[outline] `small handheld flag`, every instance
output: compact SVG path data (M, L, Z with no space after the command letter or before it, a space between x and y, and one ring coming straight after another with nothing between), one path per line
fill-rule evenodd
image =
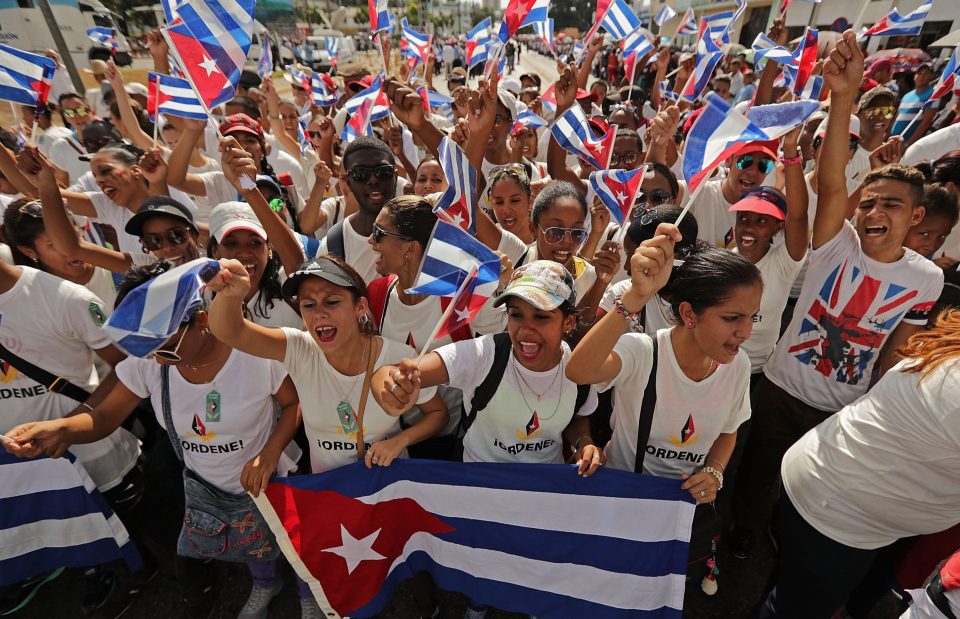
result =
M467 158L466 154L456 142L444 136L439 145L439 162L444 175L448 180L448 186L435 205L433 210L447 221L462 228L471 234L476 235L477 181L477 171Z
M388 0L368 0L368 10L371 27L371 32L376 33L382 30L387 30L391 25L388 10Z
M265 33L262 33L260 38L261 42L262 50L261 56L258 62L258 66L257 71L260 78L262 79L267 76L272 74L274 65L271 44L269 36Z
M591 173L589 177L590 185L596 195L609 210L618 224L623 225L635 201L647 168L641 167L635 170L622 170L596 171Z
M678 14L670 5L665 3L656 14L654 17L654 21L658 27L662 27L664 23L670 20Z
M155 116L159 114L199 120L206 120L208 115L201 102L187 80L153 72L149 72L148 77L148 111Z
M857 37L862 38L869 36L881 36L885 37L896 36L915 36L919 35L933 3L933 0L925 0L918 8L904 16L900 14L897 8L893 8L890 12Z
M617 130L617 125L611 126L607 133L599 139L594 137L582 109L579 105L573 105L556 121L552 129L552 134L560 146L581 159L598 170L606 169L613 151L613 146Z
M116 33L113 28L99 27L88 28L86 32L89 39L98 44L110 48L114 55L119 47L119 43L116 37Z
M676 32L676 36L690 35L694 35L698 33L698 28L696 18L693 9L689 8L682 18Z
M694 71L690 76L680 94L685 99L692 102L697 100L707 88L717 65L723 57L723 53L712 37L708 28L701 22L701 34L697 49L697 56Z
M363 136L373 136L372 128L370 123L371 119L371 110L374 102L370 99L364 99L354 111L345 125L340 138L346 143L351 142L358 137Z

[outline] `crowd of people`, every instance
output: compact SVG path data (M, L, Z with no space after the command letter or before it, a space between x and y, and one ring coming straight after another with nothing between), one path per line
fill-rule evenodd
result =
M517 45L504 78L473 79L446 43L418 77L401 62L382 84L391 114L374 123L374 135L341 140L350 97L372 85L373 77L360 61L344 58L339 68L339 102L320 108L296 79L287 98L275 78L243 75L236 96L205 121L145 114L146 93L107 62L91 66L101 88L78 94L62 86L34 128L33 108L21 107L18 127L0 131L0 203L4 206L0 259L0 344L3 447L23 459L73 453L126 525L146 562L128 581L142 584L157 568L154 546L137 526L136 504L144 493L165 491L142 472L151 459L167 478L185 475L170 495L188 507L175 549L176 573L188 616L209 617L214 610L203 560L233 560L208 537L211 524L188 508L200 496L227 508L262 492L271 477L328 471L362 459L368 467L388 466L397 458L574 465L585 478L606 467L674 480L696 504L687 575L688 597L717 572L718 543L748 561L765 533L777 540L778 567L754 612L761 617L866 617L896 572L918 600L912 617L952 617L960 608L945 576L926 589L923 578L960 546L960 311L960 231L960 125L926 103L937 75L925 64L895 90L889 66L865 65L853 32L846 32L816 67L825 84L820 110L779 140L743 143L713 173L693 202L682 174L686 138L701 106L668 99L663 83L678 91L693 71L692 56L663 48L640 65L634 84L599 36L550 83L534 72L512 77ZM456 141L478 173L477 239L501 257L499 288L468 325L431 340L448 300L411 292L438 219L433 206L449 184L437 154L443 139ZM100 326L128 295L171 269L204 256L220 261L220 270L199 295L178 291L183 324L147 359L125 354ZM621 225L589 189L590 165L564 151L549 129L518 122L527 109L552 122L579 105L596 135L618 126L609 168L643 169L642 186ZM719 65L709 88L739 109L792 100L771 61L757 71L733 55ZM284 584L277 549L261 547L247 560L252 586L239 617L263 617ZM87 572L84 611L95 614L118 568L98 565ZM409 582L420 617L439 617L436 585L423 573ZM453 97L446 109L425 109L415 81ZM155 34L146 40L158 72L169 72L167 43ZM18 609L49 576L43 574L9 590ZM308 586L298 579L302 617L324 616ZM484 604L468 599L466 619L487 615ZM769 37L785 45L785 28L776 21ZM555 110L541 98L552 85ZM297 141L302 118L308 148ZM731 513L716 508L726 494Z

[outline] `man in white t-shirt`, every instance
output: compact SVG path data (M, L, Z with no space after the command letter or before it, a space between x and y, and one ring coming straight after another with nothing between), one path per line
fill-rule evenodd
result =
M735 528L731 540L736 556L746 556L747 530L763 529L769 523L783 453L805 433L866 392L876 371L880 376L899 359L896 350L924 326L943 285L943 272L931 262L902 245L908 229L923 219L923 174L912 168L893 164L870 172L865 179L854 225L847 220L846 182L841 172L849 157L849 117L863 72L863 56L849 31L835 53L847 59L843 62L828 61L823 74L833 94L825 138L820 151L819 200L813 227L809 266L794 316L765 367L766 380L757 385L755 401L764 405L755 415L734 494Z
M727 175L723 178L706 182L689 211L697 218L700 239L722 248L732 249L734 245L734 229L735 216L730 211L730 207L741 199L744 193L753 188L763 185L767 176L774 170L778 145L776 141L752 142L742 145L727 161Z
M373 230L373 225L384 204L396 195L397 170L394 156L388 145L378 139L370 137L360 137L349 144L345 150L342 161L349 187L360 208L344 220L331 228L321 243L318 255L329 253L338 254L359 273L366 283L379 277L375 268L376 254L367 240Z

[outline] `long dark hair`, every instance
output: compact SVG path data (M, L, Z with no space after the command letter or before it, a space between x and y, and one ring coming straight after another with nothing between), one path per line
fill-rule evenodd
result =
M660 292L660 296L669 303L675 320L680 318L679 306L684 302L689 303L695 313L699 315L707 308L719 305L728 299L736 288L758 284L763 285L761 274L754 264L738 254L705 243L697 245L688 253L680 264L675 263L669 281Z
M20 198L9 204L3 214L3 234L11 249L15 264L29 266L44 270L42 263L37 259L31 258L22 252L18 247L23 246L35 249L36 238L45 231L44 221L41 214L32 212L34 208L40 209L40 201L28 198Z
M265 318L269 318L269 311L273 309L275 299L283 300L279 273L281 266L281 261L276 252L271 252L258 288L259 297L253 308L253 315ZM215 251L218 244L211 234L207 247L207 257L215 259Z

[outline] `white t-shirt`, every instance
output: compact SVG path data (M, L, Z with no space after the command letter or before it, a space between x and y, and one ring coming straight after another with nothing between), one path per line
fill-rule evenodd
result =
M346 262L352 266L367 284L380 276L377 272L375 266L377 255L369 244L367 236L362 236L356 232L348 217L342 227L343 234L344 258ZM326 236L321 242L317 255L323 255L328 253Z
M638 325L638 329L632 332L639 333L655 333L662 329L668 329L673 326L672 311L668 303L663 300L659 295L655 295L644 306L643 325ZM613 310L615 297L623 294L631 287L631 281L627 279L611 285L605 292L598 306L598 310L603 310L606 314Z
M356 462L357 417L364 375L344 376L331 366L309 333L291 328L282 328L286 338L286 354L283 362L297 388L303 411L303 423L310 446L311 471L317 473ZM392 437L401 431L399 418L388 415L370 394L367 399L363 419L363 440L367 447L378 441ZM415 351L408 346L382 338L383 345L374 367L399 363L402 359L415 357ZM436 388L421 389L417 404L424 404L436 394ZM345 401L349 406L349 412L343 405Z
M464 437L463 462L556 463L563 463L562 433L573 418L578 386L564 376L564 371L570 356L569 346L563 341L561 361L556 368L543 372L530 371L517 362L512 352L496 393L485 408L477 413L476 418ZM449 344L436 350L447 370L450 385L462 388L464 405L468 408L475 391L489 373L494 361L495 347L493 335ZM597 406L596 390L591 387L589 395L577 415L584 416L592 414ZM545 394L540 401L535 394Z
M115 229L119 246L119 251L133 255L143 254L143 248L138 237L127 233L124 228L127 222L135 215L134 211L119 205L100 191L86 193L96 212L96 220L109 225ZM170 196L194 212L195 205L188 195L173 188L169 188Z
M93 293L103 302L103 310L106 316L112 314L117 291L112 272L100 267L94 267L94 273L90 280L84 286Z
M845 170L847 181L847 188L848 194L852 193L862 182L863 179L871 169L871 165L869 159L871 152L859 144L856 150L847 165Z
M900 162L905 165L914 165L923 161L935 161L948 152L960 148L960 122L943 128L927 135L914 142L905 152Z
M923 326L943 287L943 272L935 264L909 249L899 261L892 263L881 263L865 255L854 227L846 221L835 237L817 249L810 250L810 263L793 318L766 365L765 372L770 380L796 398L823 411L836 412L863 394L868 388L873 368L888 337L901 321Z
M699 239L719 247L731 249L735 242L733 230L735 222L735 214L728 211L732 204L723 196L722 187L724 178L715 180L707 181L690 210L697 222L699 231L698 235Z
M656 333L658 343L657 398L642 473L651 475L679 479L682 474L692 474L706 463L707 456L719 434L734 433L751 414L749 396L750 362L742 349L731 363L720 365L707 379L697 382L687 377L678 364L671 341L671 329L662 329ZM620 338L612 351L621 359L621 370L612 381L596 385L601 392L616 387L611 420L612 436L605 450L608 466L619 470L634 471L641 404L652 365L652 339L649 335L628 333Z
M100 327L107 313L100 299L84 287L29 267L20 267L23 271L14 286L0 296L0 342L14 354L47 371L65 378L82 389L91 391L99 384L94 367L95 351L112 343ZM31 421L58 419L77 409L78 402L65 396L50 392L44 386L4 363L0 363L0 416L6 429ZM121 428L104 439L87 445L75 445L70 448L102 491L114 487L134 465L139 454L138 442L132 434Z
M902 370L915 361L901 360L868 393L809 431L785 453L782 465L783 483L790 498L800 514L819 532L845 545L863 549L881 548L901 538L938 532L956 524L960 518L960 412L960 362L954 357L923 378L923 373L907 373Z
M791 257L782 234L777 236L767 254L756 263L756 267L760 271L763 283L763 290L759 312L753 318L752 336L741 344L750 359L752 373L760 372L771 354L780 334L781 319L793 282L805 261L796 261Z
M90 172L90 162L79 160L80 156L86 153L85 149L80 145L78 139L71 134L60 137L56 137L49 141L47 154L51 162L58 168L66 172L70 182L75 182L84 174Z
M325 214L327 221L314 232L314 237L322 240L332 226L344 219L346 210L345 199L341 196L333 196L323 200L319 207L321 212Z
M276 421L274 396L287 374L281 363L233 350L222 368L210 383L194 384L187 381L176 368L170 368L169 387L172 421L182 449L185 466L216 487L230 494L244 493L240 480L240 474L244 465L261 451L272 433ZM161 365L152 360L129 357L116 366L118 380L138 397L150 399L160 426L165 428L162 400ZM290 470L290 462L284 462L284 466L278 466L281 476Z

